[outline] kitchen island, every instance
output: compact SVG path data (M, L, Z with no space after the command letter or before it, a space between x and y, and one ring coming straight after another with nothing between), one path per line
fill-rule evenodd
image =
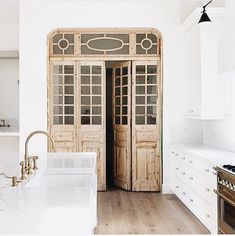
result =
M82 168L77 167L73 168L70 164L70 168L60 167L49 167L41 168L27 179L15 187L11 187L8 180L1 181L0 190L0 234L15 234L64 235L91 235L96 224L97 177L95 173L81 172ZM93 158L95 161L96 153L72 153L69 158L64 154L58 154L56 159L65 162L67 157L70 163L82 163L81 158L87 163L87 160ZM47 163L51 162L50 158L55 159L55 154L47 154Z

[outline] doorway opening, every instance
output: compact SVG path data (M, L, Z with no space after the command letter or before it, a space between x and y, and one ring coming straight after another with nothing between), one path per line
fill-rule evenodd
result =
M112 63L106 62L106 183L108 188L110 188L114 187L113 176L113 125L112 114L113 110L112 101L112 74Z
M123 62L124 61L107 61L105 62L106 76L106 180L107 188L112 188L116 187L114 181L114 140L113 121L113 108L114 110L112 98L113 100L113 66L116 64Z

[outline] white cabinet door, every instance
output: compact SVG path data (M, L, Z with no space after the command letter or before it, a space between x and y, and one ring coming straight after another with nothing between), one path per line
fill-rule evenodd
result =
M191 74L189 77L190 83L188 84L188 88L190 91L190 98L188 103L188 107L186 113L186 118L199 119L219 119L223 118L223 88L224 84L223 80L219 79L217 70L218 66L217 61L218 56L217 56L220 34L220 28L221 28L219 23L214 22L210 24L204 24L196 25L192 26L190 30L186 34L187 40L191 40L191 44L189 44L189 49L191 52L189 60L191 61Z

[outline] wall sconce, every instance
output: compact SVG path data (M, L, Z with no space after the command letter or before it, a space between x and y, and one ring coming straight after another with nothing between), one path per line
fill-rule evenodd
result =
M198 23L208 22L212 22L211 21L209 17L206 12L206 7L214 0L209 1L206 5L203 6L203 10L202 15Z

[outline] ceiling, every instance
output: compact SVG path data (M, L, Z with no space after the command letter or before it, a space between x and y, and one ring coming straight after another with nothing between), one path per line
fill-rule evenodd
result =
M0 11L0 24L18 24L19 22L19 1L21 0L0 0L0 6L1 4ZM197 7L201 6L208 2L210 0L163 0L166 1L179 1L181 11L181 19L186 17L187 15L191 13L194 8ZM212 4L209 6L224 6L224 4L225 0L213 0ZM157 1L164 1L162 0L154 0ZM32 0L27 0L30 1L34 1ZM47 1L49 0L45 0L43 1ZM134 1L138 1L140 0L136 0ZM95 0L98 1L100 0Z

